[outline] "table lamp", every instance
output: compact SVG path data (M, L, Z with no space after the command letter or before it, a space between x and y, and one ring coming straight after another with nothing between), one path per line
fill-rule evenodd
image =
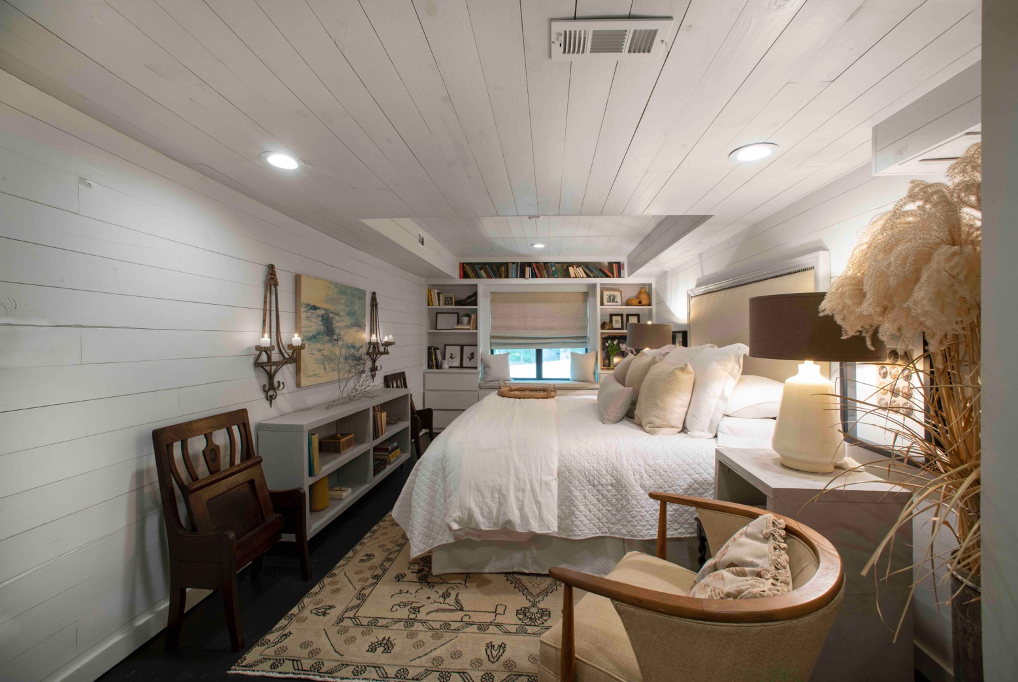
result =
M627 325L627 335L626 346L637 353L644 349L655 349L671 344L672 327L670 324L654 323L631 323Z
M819 316L819 308L827 292L810 292L753 297L749 301L750 357L766 359L804 361L798 368L798 374L785 381L781 403L771 446L779 454L781 463L790 468L806 472L823 473L832 471L835 464L844 458L844 442L840 427L840 407L833 382L822 375L816 362L862 362L886 359L886 348L874 338L875 349L869 349L863 336L842 339L842 330L832 316Z

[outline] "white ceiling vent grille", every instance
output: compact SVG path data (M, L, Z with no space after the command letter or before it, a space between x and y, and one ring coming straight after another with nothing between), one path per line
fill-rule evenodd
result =
M554 61L604 60L619 61L662 59L667 50L667 42L670 37L673 19L669 17L657 19L617 19L551 20L551 56Z

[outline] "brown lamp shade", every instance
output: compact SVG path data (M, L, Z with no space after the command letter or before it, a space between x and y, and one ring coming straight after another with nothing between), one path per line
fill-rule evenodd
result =
M831 362L861 362L885 359L887 351L883 344L874 338L875 349L868 349L864 336L841 339L842 329L832 316L819 316L819 308L826 295L825 291L752 297L749 301L750 335L750 357L768 359Z
M629 323L627 327L627 347L634 349L656 349L671 344L672 328L670 324L648 323Z

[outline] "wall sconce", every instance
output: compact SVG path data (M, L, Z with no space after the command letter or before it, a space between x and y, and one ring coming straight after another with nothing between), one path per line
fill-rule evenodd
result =
M381 367L377 365L378 358L389 354L389 347L395 344L393 337L389 335L382 337L379 330L378 323L378 306L376 292L372 292L370 303L370 328L366 354L371 361L370 373L373 380L377 372Z
M263 386L263 391L270 405L278 395L278 391L283 390L286 385L281 381L276 381L275 377L282 367L296 362L297 353L307 346L296 331L290 342L284 347L281 339L279 322L278 281L274 264L269 264L264 290L262 332L260 340L256 344L257 355L253 365L265 371L268 379L268 384ZM273 305L275 309L274 316L275 346L272 341L273 335ZM273 359L273 351L278 350L280 355L279 359ZM261 359L264 353L265 359Z

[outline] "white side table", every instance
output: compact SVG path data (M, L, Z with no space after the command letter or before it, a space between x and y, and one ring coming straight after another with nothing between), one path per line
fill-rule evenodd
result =
M837 548L843 561L846 579L845 598L811 677L812 681L878 682L911 682L914 678L911 608L895 643L893 633L907 598L912 573L907 571L879 585L880 608L887 623L882 622L877 609L878 588L874 583L874 570L864 577L860 572L910 498L909 492L874 475L860 471L841 476L839 483L852 483L847 488L831 490L816 498L817 494L842 471L826 474L813 474L790 469L779 464L777 453L769 449L742 449L721 447L716 449L715 497L719 500L759 506L799 521L821 533ZM911 526L897 534L893 567L900 569L911 564ZM887 568L882 559L880 569Z

